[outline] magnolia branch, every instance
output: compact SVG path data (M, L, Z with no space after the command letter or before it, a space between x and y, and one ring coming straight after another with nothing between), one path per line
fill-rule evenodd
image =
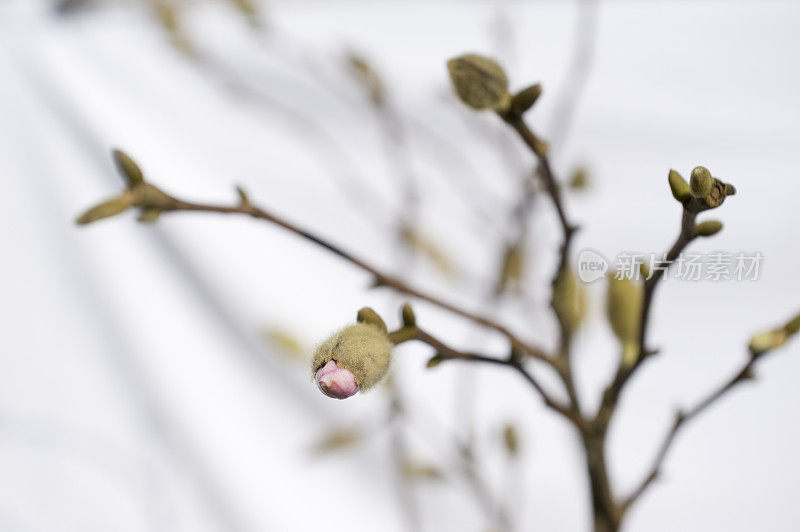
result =
M511 368L520 374L536 391L541 397L546 405L566 418L580 428L583 422L580 416L569 406L563 404L551 396L525 367L519 356L513 350L507 358L497 358L469 352L458 350L446 344L428 332L416 326L402 328L390 334L390 339L396 344L416 340L435 348L436 354L431 361L437 363L443 360L460 360L490 364L503 366Z
M505 326L489 318L462 308L411 286L399 279L383 272L347 251L305 230L245 201L235 206L228 206L193 203L172 198L172 204L164 207L164 211L183 211L210 212L226 214L242 214L270 222L290 231L328 250L372 275L377 285L388 287L400 293L422 300L502 334L514 345L518 345L530 356L547 362L551 362L551 357L538 347L522 340Z
M680 410L676 412L673 424L661 444L651 467L649 468L648 473L642 481L622 503L621 507L623 512L636 502L660 474L662 465L678 434L683 427L733 390L738 384L753 378L752 369L757 362L764 354L751 354L748 359L735 374L689 410Z

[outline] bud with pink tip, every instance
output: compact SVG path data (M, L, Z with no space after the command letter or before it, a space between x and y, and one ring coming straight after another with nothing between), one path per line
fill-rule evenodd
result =
M334 360L330 360L316 371L314 378L320 390L326 395L333 398L344 399L353 395L358 392L359 388L355 380L353 373L346 369L338 366Z
M321 391L327 396L340 399L349 397L360 391L366 391L380 382L389 370L393 344L390 340L385 323L372 309L364 308L359 311L356 324L348 326L333 334L316 349L311 366L313 377Z

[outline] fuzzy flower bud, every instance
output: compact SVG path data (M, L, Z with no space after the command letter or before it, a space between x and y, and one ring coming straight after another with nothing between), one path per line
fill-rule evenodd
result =
M385 329L380 328L376 323L362 321L356 324L346 327L331 336L317 348L312 363L314 378L320 388L326 395L342 399L350 396L361 390L368 390L377 384L387 373L390 365L392 345Z

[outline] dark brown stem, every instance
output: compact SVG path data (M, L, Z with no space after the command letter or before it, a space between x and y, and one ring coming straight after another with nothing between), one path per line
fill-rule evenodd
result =
M273 223L298 235L322 247L355 265L373 276L377 285L389 287L398 292L430 303L482 326L494 330L504 336L514 345L519 345L529 356L551 363L551 357L538 347L522 340L505 326L489 318L462 308L430 294L421 291L407 284L401 280L385 273L361 259L337 246L270 213L249 203L242 203L236 206L226 206L192 203L172 198L172 204L164 207L164 211L183 211L210 212L228 214L243 214Z
M525 367L523 363L517 356L511 355L505 358L499 358L458 350L448 345L429 333L417 327L405 327L397 331L390 333L390 338L395 344L413 340L417 340L434 348L439 359L444 360L459 360L484 363L508 367L512 368L522 376L536 391L548 407L557 412L573 423L577 427L582 428L583 420L567 405L563 404L551 396L531 373Z
M673 424L659 447L655 458L645 477L637 487L623 501L621 505L621 513L625 513L643 494L659 476L663 463L679 432L688 422L694 419L727 394L740 383L752 379L752 368L762 355L751 355L748 359L734 375L710 393L702 400L689 410L676 412Z
M620 364L611 384L604 391L600 407L597 414L597 419L602 420L604 424L608 425L624 388L625 384L644 361L657 352L647 348L647 335L650 312L655 291L666 270L695 237L694 228L697 211L684 205L680 233L674 244L667 253L665 259L654 265L651 277L645 281L639 330L639 356L633 365Z
M569 221L564 208L560 188L554 175L547 153L547 145L527 125L521 116L513 113L500 115L517 133L536 158L538 163L538 171L546 190L554 205L563 235L563 240L559 250L559 257L557 266L551 285L554 286L569 267L569 259L571 246L577 227ZM558 357L562 360L556 363L556 368L569 396L570 406L576 415L580 418L580 401L573 381L570 356L571 333L569 324L565 323L560 315L556 313L559 324L559 346Z

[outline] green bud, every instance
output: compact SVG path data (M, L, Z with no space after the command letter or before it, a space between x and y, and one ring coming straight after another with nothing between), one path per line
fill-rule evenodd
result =
M409 304L405 304L402 308L402 320L405 327L411 328L416 326L416 320L415 315L412 308Z
M566 269L560 273L555 281L553 287L552 306L559 320L565 327L568 332L574 331L579 325L585 315L586 309L586 301L583 286L578 282L575 273L570 269Z
M443 361L443 357L441 355L437 354L430 358L426 364L427 369L428 368L433 368L437 366Z
M250 205L250 203L248 195L242 187L238 186L236 188L237 195L239 196L240 206L243 206Z
M709 171L705 167L699 166L692 170L690 180L690 191L693 196L699 198L705 198L711 191L711 189L714 184L714 179Z
M392 345L386 332L385 325L381 328L372 322L362 322L346 327L331 336L315 350L312 362L312 372L316 372L320 368L332 360L340 367L348 370L354 375L356 384L361 391L374 387L388 372L391 360ZM363 309L359 313L359 318L363 313L378 316L370 309Z
M697 236L708 237L713 235L719 232L723 228L723 224L719 221L715 220L709 220L696 225L694 231Z
M751 339L748 348L753 355L758 355L782 346L786 342L788 335L784 329L767 331L754 335Z
M800 314L799 314L786 324L783 329L788 335L792 335L797 333L800 329Z
M139 222L147 223L151 223L156 221L160 216L163 211L161 209L153 207L147 207L142 209L142 211L138 218Z
M463 103L476 110L490 109L503 112L509 109L512 98L508 91L508 80L502 67L495 61L489 58L473 54L467 54L448 60L447 65L454 90Z
M157 208L167 210L173 208L175 204L175 200L167 194L162 191L158 188L148 183L144 183L137 186L132 190L133 198L133 205L146 208Z
M581 166L574 171L568 182L569 187L575 190L585 190L589 185L589 172L585 167Z
M112 151L112 157L119 173L125 178L129 189L144 183L143 173L139 166L127 154L120 150L116 149Z
M521 115L532 107L540 96L542 92L542 88L541 84L535 84L520 91L515 95L513 97L511 105L512 112L518 115Z
M122 196L106 201L89 209L77 218L76 223L80 225L84 225L102 219L117 215L128 209L132 204L131 198L129 194L123 194Z
M503 433L503 438L505 447L508 453L511 457L515 457L518 453L519 449L519 441L517 433L515 426L511 424L507 424L504 428Z
M387 326L382 318L372 309L368 307L364 307L358 311L357 318L357 323L364 323L373 325L383 332L388 332Z
M692 196L691 190L689 185L681 175L676 170L670 170L668 180L673 197L679 202L684 203L689 200Z
M642 283L624 278L619 280L614 276L610 276L608 286L607 309L610 323L614 333L623 346L623 365L632 365L639 358L639 332L644 291Z

